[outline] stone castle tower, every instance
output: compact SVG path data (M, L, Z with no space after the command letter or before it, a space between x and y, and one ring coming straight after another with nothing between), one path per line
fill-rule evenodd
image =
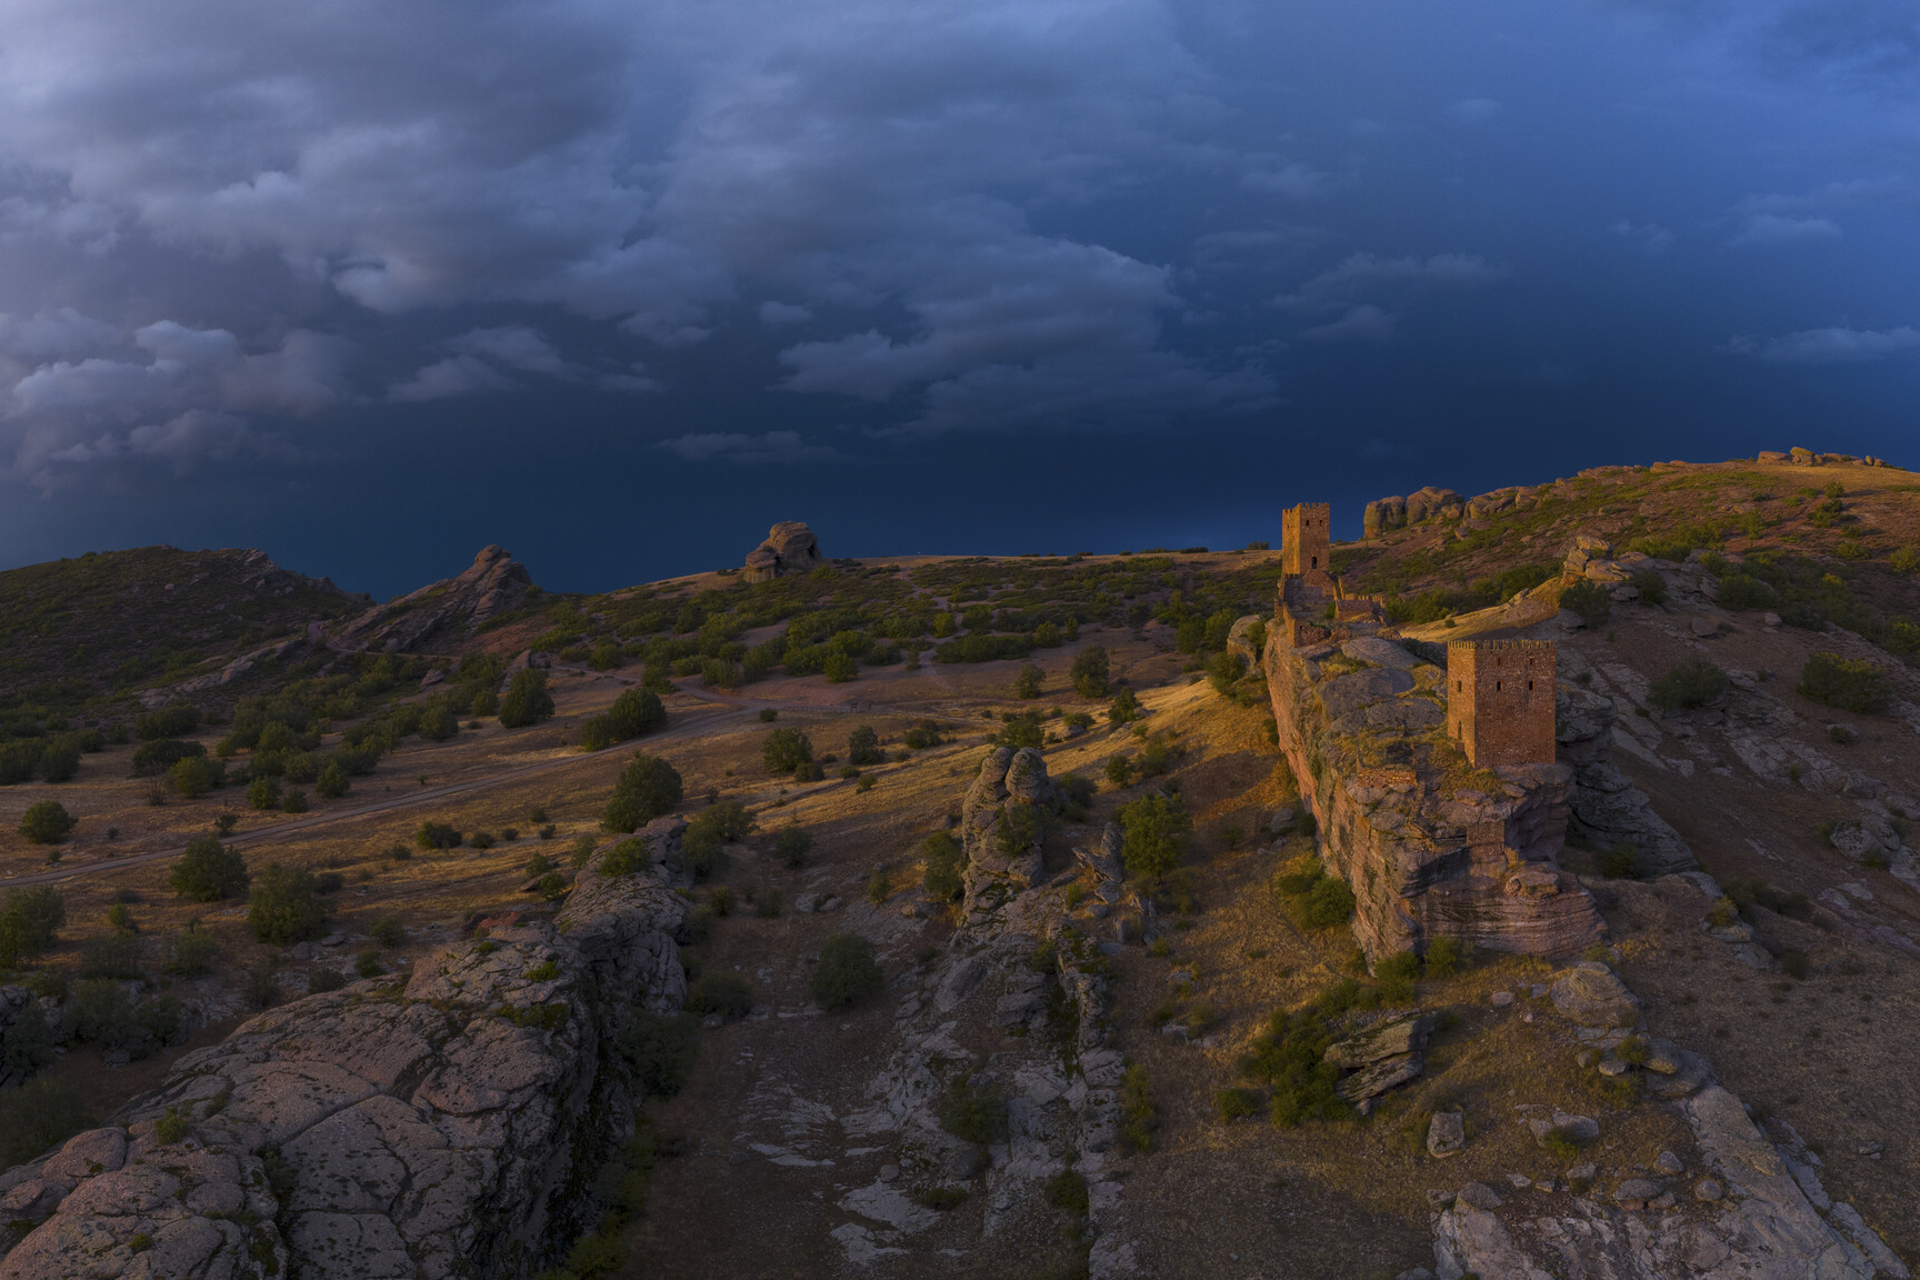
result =
M1554 763L1556 753L1555 692L1556 647L1551 641L1487 640L1449 642L1447 732L1476 767Z
M1287 509L1282 513L1282 573L1288 575L1301 575L1317 571L1330 573L1330 508L1328 504L1303 503Z

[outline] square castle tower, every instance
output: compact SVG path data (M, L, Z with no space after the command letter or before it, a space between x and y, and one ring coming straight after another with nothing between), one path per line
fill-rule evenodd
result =
M1503 640L1453 641L1448 644L1448 700L1446 730L1449 738L1457 742L1475 767L1553 763L1556 757L1555 677L1556 649L1552 641Z
M1330 572L1330 506L1322 504L1300 504L1282 511L1282 572L1286 575L1302 575L1314 572Z

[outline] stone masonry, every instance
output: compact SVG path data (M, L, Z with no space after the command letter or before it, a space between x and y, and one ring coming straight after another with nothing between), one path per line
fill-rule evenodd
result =
M1550 763L1555 760L1555 646L1551 641L1482 640L1450 642L1447 654L1448 705L1446 730L1474 766L1483 768Z
M1299 504L1284 511L1282 515L1282 568L1285 575L1297 575L1330 570L1330 508L1328 504Z

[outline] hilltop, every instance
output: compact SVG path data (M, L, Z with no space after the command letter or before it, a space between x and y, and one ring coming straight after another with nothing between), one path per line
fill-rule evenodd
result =
M1492 1240L1545 1262L1632 1237L1640 1261L1608 1253L1619 1276L1741 1275L1763 1248L1722 1228L1748 1220L1776 1252L1860 1280L1920 1256L1905 1046L1920 1029L1920 870L1903 840L1920 809L1920 476L1857 459L1807 457L1601 469L1543 485L1374 505L1367 537L1331 549L1345 594L1379 596L1384 648L1297 652L1297 697L1337 680L1443 698L1447 639L1553 640L1569 843L1553 857L1583 912L1578 955L1482 947L1401 957L1332 829L1393 808L1393 778L1315 777L1329 763L1270 701L1282 552L1255 547L1060 556L830 559L786 521L773 557L595 595L549 594L497 547L460 575L379 606L352 600L285 633L193 639L208 666L95 689L61 732L100 734L69 779L0 786L0 892L53 887L65 919L0 978L0 1110L22 1161L88 1123L87 1152L232 1147L258 1235L226 1234L224 1172L195 1163L187 1207L85 1223L129 1263L156 1240L233 1249L237 1267L349 1275L483 1257L496 1275L1115 1276L1418 1276L1418 1267L1523 1275L1486 1262ZM182 898L171 875L188 840L220 831L253 876L253 897ZM1420 823L1477 822L1513 778L1435 765ZM882 988L839 1006L816 981L845 934L871 942ZM260 935L268 863L310 874L299 929ZM50 1164L0 1176L15 1221L31 1227L64 1195ZM138 759L165 742L219 765L224 782L192 795ZM58 846L12 835L30 805L54 799L79 821ZM446 1186L451 1216L403 1189L484 1130ZM1392 766L1393 735L1350 720L1353 757ZM65 1057L24 1049L31 1000ZM259 1057L317 1083L305 1092L260 1084ZM190 684L265 646L271 654L221 684ZM335 1157L377 1144L406 1176ZM192 707L167 724L136 719L147 705Z

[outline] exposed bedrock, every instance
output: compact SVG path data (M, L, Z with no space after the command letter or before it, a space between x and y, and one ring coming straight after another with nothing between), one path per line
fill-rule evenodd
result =
M36 1224L0 1262L4 1280L62 1277L524 1277L547 1266L595 1221L594 1182L611 1151L631 1134L633 1092L627 1068L612 1048L634 1009L677 1010L685 994L684 975L673 936L686 908L656 872L602 878L594 860L555 921L524 923L449 946L420 962L404 983L374 979L274 1009L246 1023L222 1044L182 1057L161 1087L132 1101L108 1126L76 1136L60 1152L0 1175L0 1197L12 1222ZM670 827L643 833L655 843L674 839Z
M1604 849L1626 842L1638 849L1643 869L1653 875L1692 869L1697 864L1689 848L1675 829L1654 811L1646 795L1633 786L1612 761L1613 727L1619 713L1613 700L1578 687L1566 686L1556 692L1558 760L1572 767L1574 784L1570 796L1572 826L1590 844Z
M1445 735L1446 672L1387 639L1367 637L1294 649L1274 627L1266 650L1265 667L1282 750L1319 822L1324 860L1353 888L1357 903L1354 934L1371 958L1424 948L1434 937L1451 936L1494 950L1565 957L1598 942L1605 930L1592 899L1555 861L1564 841L1574 768L1558 763L1474 770Z

